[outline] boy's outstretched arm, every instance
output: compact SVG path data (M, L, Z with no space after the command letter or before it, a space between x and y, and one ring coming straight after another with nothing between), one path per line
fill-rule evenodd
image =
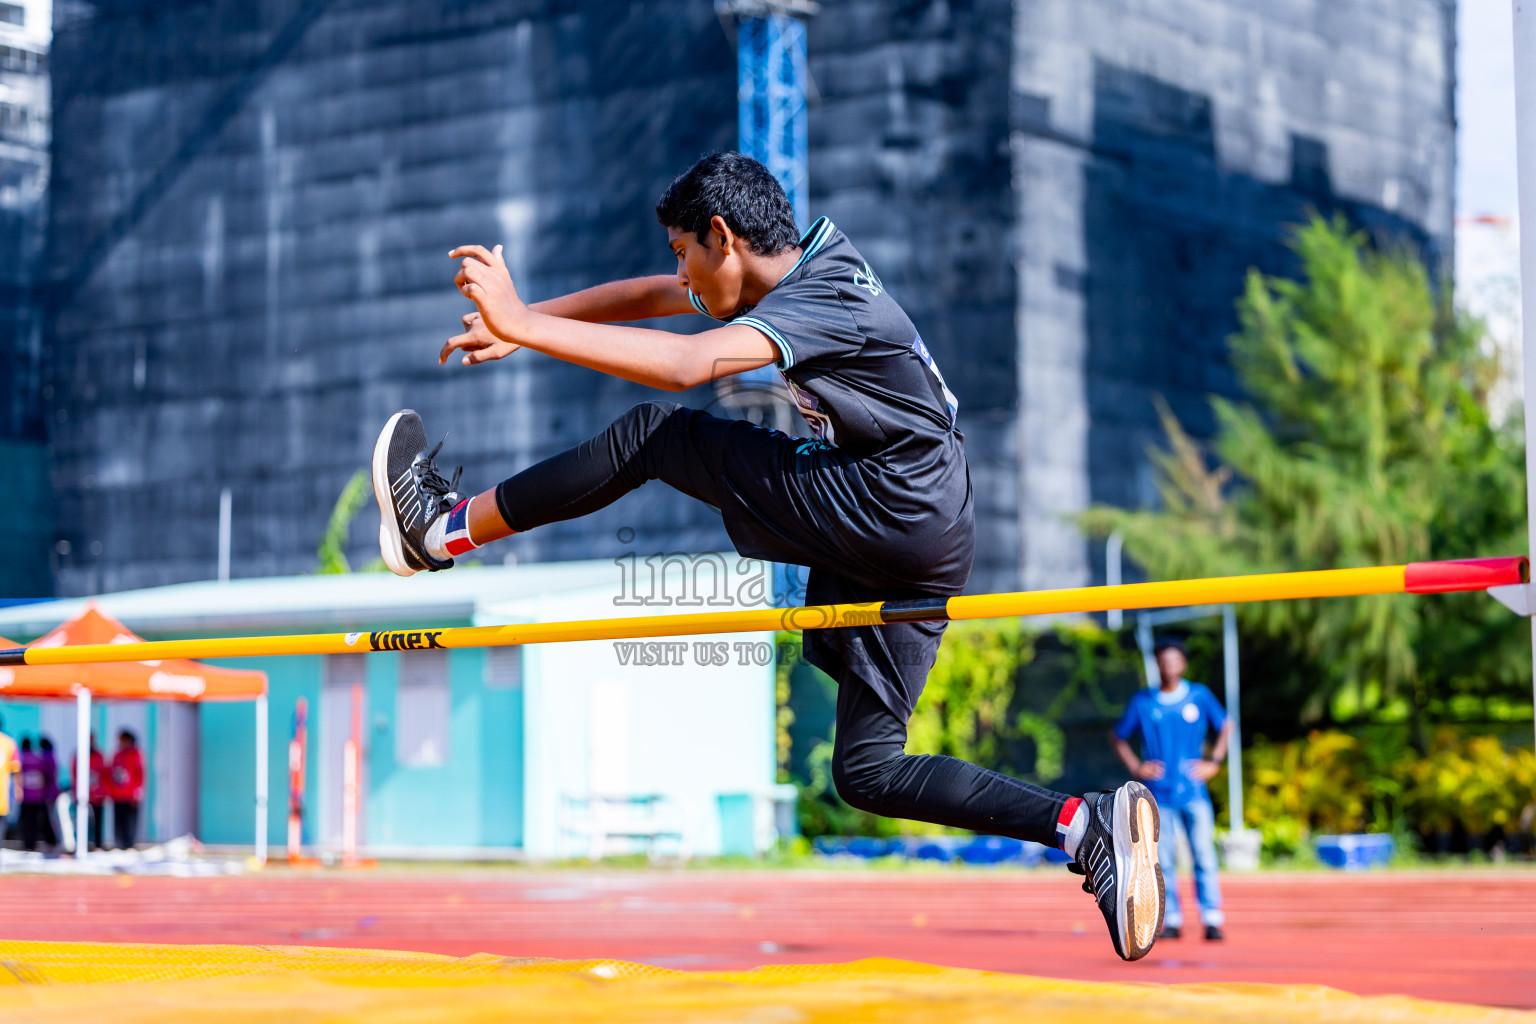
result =
M533 304L529 308L537 312L567 319L598 323L632 321L697 312L689 301L686 289L680 286L675 275L655 275L610 282ZM463 316L464 332L448 340L440 352L440 365L444 364L454 351L461 351L464 366L502 358L521 347L499 340L486 329L478 310Z
M531 304L529 308L537 312L568 319L597 323L625 322L698 312L690 303L686 289L680 286L676 275L653 275L605 283L563 296Z
M528 307L518 296L498 246L489 252L483 246L462 246L449 255L463 261L455 281L461 292L478 306L483 328L505 345L528 347L559 359L663 390L681 391L723 376L767 365L778 359L778 352L766 337L751 327L732 325L693 335L569 319ZM569 295L558 303L577 298Z

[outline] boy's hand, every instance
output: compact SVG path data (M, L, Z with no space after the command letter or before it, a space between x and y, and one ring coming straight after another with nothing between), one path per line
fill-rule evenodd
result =
M501 244L488 251L478 244L456 247L449 256L462 261L455 282L461 293L474 302L479 310L485 328L498 339L511 342L520 335L520 327L528 310L518 295L503 257Z
M1165 769L1162 761L1152 760L1143 760L1134 773L1141 780L1154 780L1161 779L1164 775Z
M461 317L465 333L449 339L440 351L440 365L444 365L454 350L463 350L461 362L465 365L471 365L502 358L518 350L520 345L498 339L485 327L482 316L477 310Z

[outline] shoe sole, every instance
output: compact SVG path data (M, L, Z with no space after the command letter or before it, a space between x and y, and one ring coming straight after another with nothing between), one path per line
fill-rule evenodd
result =
M414 575L417 570L407 564L400 535L388 473L388 454L393 432L399 419L404 415L403 411L393 415L386 424L376 442L371 467L373 488L381 516L379 539L381 554L387 567L398 576L407 577Z
M1145 786L1132 781L1116 791L1113 812L1117 886L1121 901L1117 923L1120 933L1116 936L1123 959L1130 961L1140 959L1150 951L1164 923L1165 885L1159 862L1157 845L1160 833L1160 815L1155 800Z

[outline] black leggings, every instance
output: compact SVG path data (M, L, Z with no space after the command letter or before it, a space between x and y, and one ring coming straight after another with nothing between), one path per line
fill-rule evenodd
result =
M853 807L884 816L923 821L969 830L1056 845L1055 826L1068 797L946 755L906 755L907 723L890 710L871 687L851 672L842 672L839 679L832 770L833 781L840 796Z
M52 845L55 841L48 817L48 804L41 802L23 802L20 806L19 824L23 849L27 851L36 851L39 841Z
M139 803L119 800L115 800L113 806L114 829L117 849L134 849L137 842L137 832Z
M850 805L880 815L911 819L1055 845L1055 824L1067 797L948 756L905 754L906 717L896 714L858 674L846 669L834 673L839 685L832 771L837 791ZM660 479L678 490L718 508L725 458L745 458L744 447L764 443L763 433L743 422L729 421L667 403L652 402L631 409L601 433L506 480L496 490L497 505L508 526L519 533L551 522L589 515L652 479Z
M676 489L718 509L718 489L726 446L726 434L737 421L726 421L670 403L648 402L630 409L597 436L541 462L502 482L495 490L498 509L509 528L519 533L550 523L590 515L652 479L660 479Z

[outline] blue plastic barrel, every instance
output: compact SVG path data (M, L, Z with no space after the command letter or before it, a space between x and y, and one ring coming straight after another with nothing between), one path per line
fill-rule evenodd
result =
M1023 842L1013 838L994 836L977 836L968 843L958 848L957 855L964 862L970 864L995 864L1020 860L1023 856Z
M1387 834L1342 834L1315 837L1314 844L1319 860L1330 867L1350 871L1357 871L1387 865L1392 858L1394 847L1392 836Z

